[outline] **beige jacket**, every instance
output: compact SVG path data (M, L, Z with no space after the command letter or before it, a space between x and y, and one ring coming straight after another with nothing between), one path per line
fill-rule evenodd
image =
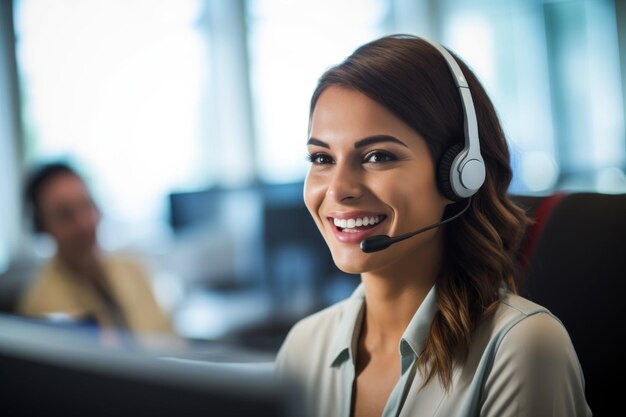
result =
M52 258L40 271L38 276L26 291L18 306L18 313L30 316L45 316L55 313L62 313L78 320L89 318L94 318L101 328L112 328L114 321L102 298L92 286L84 282L65 267L58 258ZM174 333L170 321L155 299L146 273L138 263L127 257L106 255L102 260L104 266L106 281L114 300L119 306L130 331L134 333L167 334Z

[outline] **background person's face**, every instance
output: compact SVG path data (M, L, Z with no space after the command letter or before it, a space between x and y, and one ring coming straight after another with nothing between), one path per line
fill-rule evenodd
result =
M60 251L66 254L79 256L93 250L96 244L96 231L99 219L99 213L93 202L83 181L75 175L69 174L61 174L49 180L41 190L39 198L41 219L44 230L53 237Z
M313 160L305 184L305 202L331 251L335 263L342 270L349 273L381 271L386 268L408 268L434 254L433 250L440 250L442 236L437 228L373 254L364 254L358 245L364 237L381 234L393 236L412 231L440 221L448 201L437 191L434 165L427 145L420 135L382 106L356 90L330 86L321 95L311 116L311 130L308 150ZM384 139L364 143L363 139L377 137L384 134Z

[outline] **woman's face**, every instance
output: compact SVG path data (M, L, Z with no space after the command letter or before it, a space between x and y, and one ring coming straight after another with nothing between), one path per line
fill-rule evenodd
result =
M329 247L337 267L348 273L380 272L397 268L411 268L431 256L434 248L441 248L441 233L436 229L421 234L378 252L367 254L360 250L360 241L366 237L383 234L394 236L413 231L440 221L445 207L449 202L438 192L435 181L435 168L426 143L420 135L381 105L355 90L331 85L321 94L312 114L308 151L311 156L311 164L304 187L305 203Z
M39 196L41 218L44 228L54 239L62 252L80 257L94 249L96 245L96 231L100 216L83 181L74 174L60 174L49 180L42 189Z

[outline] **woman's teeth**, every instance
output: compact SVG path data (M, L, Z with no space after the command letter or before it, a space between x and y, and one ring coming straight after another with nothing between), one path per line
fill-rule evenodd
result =
M380 222L385 216L373 216L371 217L367 217L348 219L340 219L334 218L333 220L335 226L344 229L352 229L358 227L367 226L371 226L376 224Z

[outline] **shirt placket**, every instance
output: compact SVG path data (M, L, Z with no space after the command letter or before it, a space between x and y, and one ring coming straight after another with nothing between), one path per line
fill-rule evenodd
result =
M401 366L401 375L388 400L383 411L382 417L398 417L406 398L408 392L415 375L415 370L416 356L413 350L405 340L401 340L400 344Z

